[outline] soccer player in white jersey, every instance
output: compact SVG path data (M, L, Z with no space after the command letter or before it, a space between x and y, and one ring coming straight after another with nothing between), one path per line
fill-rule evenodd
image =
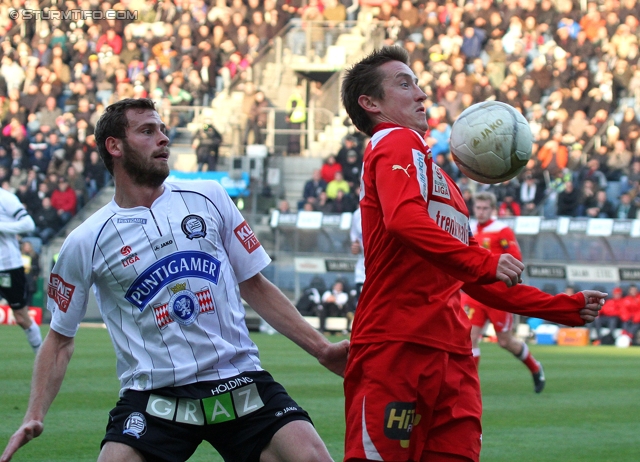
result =
M217 182L167 182L169 150L164 126L150 99L126 99L109 106L97 124L95 133L99 151L116 184L114 199L71 233L64 244L50 278L48 307L52 312L51 328L37 357L29 406L22 426L11 438L0 461L7 462L18 448L42 433L44 417L60 387L74 348L74 337L86 309L88 291L92 285L116 351L117 371L121 384L120 398L110 415L98 462L186 461L205 439L228 461L331 461L330 455L307 414L261 366L257 349L248 334L241 297L273 327L318 359L320 363L336 374L343 375L349 342L331 343L307 324L287 298L260 273L271 260L223 188Z
M38 325L30 318L26 304L28 288L24 270L22 258L17 235L34 231L35 223L23 206L18 197L0 187L0 299L5 298L13 312L17 324L24 329L28 342L36 354L42 343L41 333Z

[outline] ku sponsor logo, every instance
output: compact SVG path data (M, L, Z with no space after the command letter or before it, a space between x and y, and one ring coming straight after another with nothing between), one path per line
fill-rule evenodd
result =
M260 245L259 241L250 227L245 220L233 230L237 238L242 244L249 254L257 249Z
M75 286L67 283L62 277L55 273L51 273L47 292L49 297L55 301L61 311L66 313L75 290Z

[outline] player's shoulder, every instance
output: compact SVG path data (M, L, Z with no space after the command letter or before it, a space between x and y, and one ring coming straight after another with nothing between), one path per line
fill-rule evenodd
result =
M176 180L165 182L165 186L169 188L171 192L187 193L192 192L192 193L204 195L208 197L218 195L223 195L226 191L220 183L214 180Z
M396 126L390 126L382 129L373 134L370 141L372 149L374 150L379 147L394 146L395 148L404 146L420 148L426 148L427 146L426 142L420 134L414 130L406 127Z
M493 233L502 232L507 231L505 232L511 231L511 229L508 224L499 220L496 220L492 222L492 223L485 227L483 231L489 233L489 232Z

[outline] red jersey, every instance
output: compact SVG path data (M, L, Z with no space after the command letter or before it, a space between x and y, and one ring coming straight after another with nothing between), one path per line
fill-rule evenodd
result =
M631 321L635 323L640 322L640 296L633 297L635 296L628 295L619 300L621 303L619 317L624 321ZM603 308L607 306L612 300L606 302Z
M472 233L479 245L487 249L496 254L503 254L507 253L522 261L522 255L513 230L505 224L499 221L494 220L490 220L482 224L476 222L471 228Z
M366 277L353 324L351 343L358 344L392 341L411 342L459 354L471 354L470 323L461 305L459 292L462 287L477 300L507 311L518 303L517 313L534 315L567 325L583 325L577 311L585 305L582 294L554 298L531 287L520 285L510 289L502 282L494 283L499 256L479 246L469 231L469 217L467 207L457 186L432 160L429 148L417 131L386 123L377 125L364 156L360 199Z

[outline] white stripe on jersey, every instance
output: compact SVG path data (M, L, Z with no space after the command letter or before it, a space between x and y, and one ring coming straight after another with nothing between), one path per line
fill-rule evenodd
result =
M165 183L165 191L150 209L143 207L122 210L113 200L70 234L63 246L53 272L48 307L53 313L51 328L64 335L74 336L85 311L88 291L93 283L100 310L116 349L118 374L123 389L153 389L166 386L177 386L199 381L227 378L248 370L261 370L257 348L249 337L244 319L245 313L236 284L255 275L270 263L269 258L222 187L213 181Z

